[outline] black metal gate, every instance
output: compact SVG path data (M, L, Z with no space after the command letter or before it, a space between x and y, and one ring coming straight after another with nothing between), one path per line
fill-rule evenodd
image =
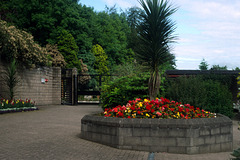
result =
M93 104L93 103L97 104L101 103L100 100L102 83L108 80L109 80L112 75L105 75L93 74L87 75L79 74L77 77L77 82L78 80L77 86L77 90L78 104L84 104L88 103ZM82 84L80 83L82 79L88 79L87 82L88 83Z
M82 104L98 104L100 103L101 89L102 83L106 81L106 80L110 80L111 75L104 75L94 74L88 75L90 74L84 74L86 75L80 74L76 75L72 69L65 69L67 70L62 70L61 91L62 104L69 104L73 105Z
M70 104L70 105L74 104L74 93L73 95L74 89L74 83L73 83L74 81L72 73L72 69L62 69L62 71L61 76L62 74L61 81L61 103L64 104Z

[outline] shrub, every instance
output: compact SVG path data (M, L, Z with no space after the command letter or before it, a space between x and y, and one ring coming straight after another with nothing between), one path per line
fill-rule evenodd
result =
M21 64L27 67L33 68L36 66L46 66L49 60L47 57L47 53L46 49L42 47L35 42L34 43L34 39L32 35L24 31L20 30L13 26L9 26L5 21L0 20L0 58L4 60L5 61L9 62L14 58L20 63L21 61Z
M211 80L205 80L204 81L202 77L180 77L180 78L169 80L169 84L166 88L166 97L171 99L175 99L183 103L188 103L193 105L194 106L208 110L211 112L224 114L225 115L229 117L232 117L233 113L232 100L232 95L227 86L224 85L219 82Z
M117 106L118 105L123 105L127 103L129 99L134 99L138 97L143 97L141 98L147 97L148 91L148 87L147 87L149 75L147 74L140 74L138 75L132 75L124 76L120 78L114 80L105 85L102 86L101 95L101 105L103 109L106 108L112 108Z

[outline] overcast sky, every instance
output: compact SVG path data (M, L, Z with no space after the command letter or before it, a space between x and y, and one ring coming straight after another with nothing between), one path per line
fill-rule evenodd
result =
M199 65L203 58L207 61L210 67L213 65L227 66L229 70L233 69L240 66L240 0L170 0L170 3L179 8L172 18L177 24L176 34L179 36L176 44L174 44L174 49L172 52L175 54L176 58L177 69L199 69ZM88 6L94 7L95 11L103 11L106 6L110 7L116 4L117 7L124 10L131 7L136 6L140 7L137 0L81 0L79 2Z

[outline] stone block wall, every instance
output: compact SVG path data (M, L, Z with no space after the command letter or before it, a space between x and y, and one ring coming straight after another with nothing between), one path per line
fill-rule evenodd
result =
M103 117L91 115L86 115L81 122L81 138L107 145L121 149L126 149L143 151L154 152L162 152L186 154L196 154L216 152L232 151L233 139L233 135L232 122L229 118L222 115L216 118L207 119L207 118L184 120L186 119L128 119L108 117Z
M28 69L18 69L17 74L18 77L20 81L17 86L15 92L16 94L15 99L30 99L34 101L36 105L44 105L57 104L61 104L61 68L55 67L47 68L49 67L42 67L44 68ZM6 82L3 79L4 75L3 73L6 69L5 65L4 65L0 61L0 74L1 72L0 81L0 98L8 98L8 94L6 86ZM47 82L45 82L45 79L47 79Z

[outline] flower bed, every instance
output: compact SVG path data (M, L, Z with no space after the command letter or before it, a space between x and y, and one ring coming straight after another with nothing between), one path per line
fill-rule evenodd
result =
M224 152L232 150L233 140L233 134L232 121L228 117L221 115L217 115L192 106L188 104L183 105L180 103L168 100L168 99L161 98L151 101L146 99L144 100L138 99L131 101L125 106L118 106L113 108L105 109L101 116L97 115L87 115L82 118L81 123L81 137L84 139L115 147L115 148L135 150L151 152L163 152L187 154L196 154L216 152Z
M22 99L17 100L13 100L1 99L0 102L0 113L3 114L1 113L17 112L27 111L38 110L38 108L34 106L34 102L31 102L33 101L27 99L25 100L20 100Z
M114 108L106 108L104 114L105 117L110 117L131 118L150 118L171 119L185 119L206 118L212 118L216 116L214 113L211 113L202 109L198 108L196 108L188 104L183 105L179 102L171 101L165 98L155 99L157 100L151 100L151 101L147 99L142 100L139 98L135 99L137 100L129 101L129 103L125 106L118 106Z

